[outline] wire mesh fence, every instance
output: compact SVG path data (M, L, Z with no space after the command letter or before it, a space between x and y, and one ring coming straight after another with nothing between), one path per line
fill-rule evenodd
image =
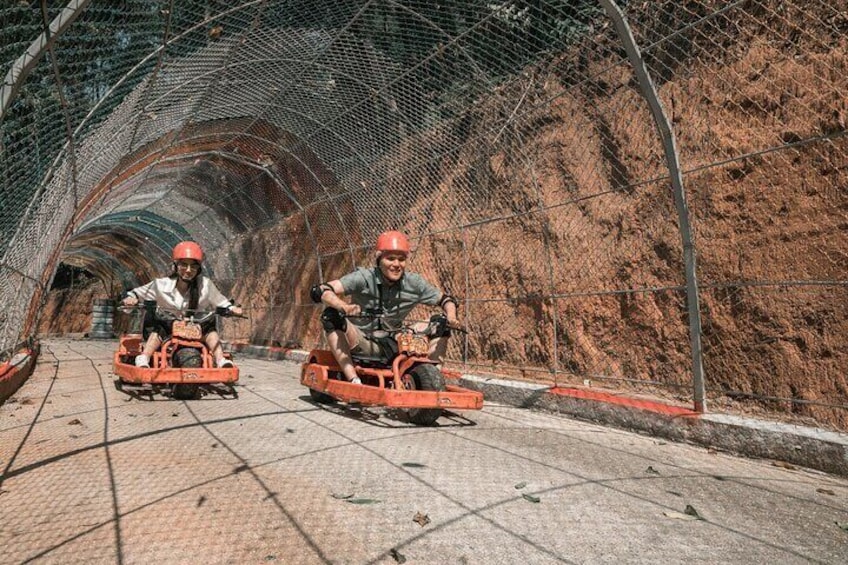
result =
M702 365L708 398L716 406L764 408L844 428L848 423L846 300L848 268L846 134L848 4L844 1L771 0L618 2L604 0L486 1L159 1L71 2L63 9L17 5L1 8L4 69L0 200L0 351L38 333L39 319L53 315L48 288L60 262L95 273L109 295L170 271L169 250L180 239L194 238L208 251L207 273L249 309L250 321L227 321L235 340L309 348L322 340L317 308L308 298L309 286L371 263L370 244L385 228L403 229L414 239L410 268L461 298L461 318L470 332L450 344L451 363L468 371L491 372L561 385L622 386L698 401L695 380Z

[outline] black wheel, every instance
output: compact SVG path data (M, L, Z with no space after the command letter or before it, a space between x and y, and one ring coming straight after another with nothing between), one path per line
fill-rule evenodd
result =
M309 390L310 396L315 402L323 404L331 404L336 402L336 399L330 395L310 388ZM330 371L328 374L328 378L331 379L341 380L341 373L337 371Z
M201 368L203 363L201 350L190 347L184 347L176 350L173 354L172 360L175 367L186 368ZM194 384L175 384L172 388L172 397L179 400L191 400L197 398L199 394L199 386Z
M335 398L325 393L321 392L315 390L310 388L309 390L310 396L315 402L323 404L330 404L336 402Z
M191 347L183 347L174 351L172 359L174 367L185 368L199 368L203 366L202 355L201 350Z
M410 370L409 375L413 377L410 383L415 390L430 391L445 391L446 389L443 375L435 365L423 363L417 365ZM428 426L435 423L442 413L442 409L438 408L418 408L414 409L408 409L407 413L409 421L417 425Z
M173 398L180 400L192 400L198 397L199 389L199 385L189 384L175 384L172 388L171 394Z

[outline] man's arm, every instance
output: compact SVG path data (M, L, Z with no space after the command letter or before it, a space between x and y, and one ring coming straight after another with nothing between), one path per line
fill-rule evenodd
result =
M313 287L311 291L311 296L313 301L323 303L325 306L333 308L343 312L348 315L355 315L360 313L361 309L359 305L347 303L341 297L345 295L345 291L341 281L337 279L326 283L322 283Z
M443 293L439 303L445 314L448 326L454 328L460 328L461 326L458 320L457 315L458 310L457 301L453 296Z

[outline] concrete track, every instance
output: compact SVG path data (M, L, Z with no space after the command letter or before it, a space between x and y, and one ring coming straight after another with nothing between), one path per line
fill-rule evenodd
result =
M115 341L47 340L34 375L0 410L0 563L68 563L486 563L848 563L848 479L741 458L508 406L487 404L483 411L445 415L437 427L417 428L380 410L315 405L299 382L297 364L240 358L241 376L235 396L213 392L196 401L184 402L117 389L110 365Z

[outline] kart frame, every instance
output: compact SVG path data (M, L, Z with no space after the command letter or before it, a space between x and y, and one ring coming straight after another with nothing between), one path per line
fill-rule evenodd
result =
M354 384L345 380L331 377L331 373L340 373L341 369L330 351L316 348L310 352L306 362L301 365L301 384L317 392L346 403L394 408L437 408L453 410L480 410L483 405L483 393L447 383L444 391L412 390L405 388L400 376L414 365L426 362L420 358L400 354L393 361L392 368L367 367L356 364L356 372L362 379L364 384Z

